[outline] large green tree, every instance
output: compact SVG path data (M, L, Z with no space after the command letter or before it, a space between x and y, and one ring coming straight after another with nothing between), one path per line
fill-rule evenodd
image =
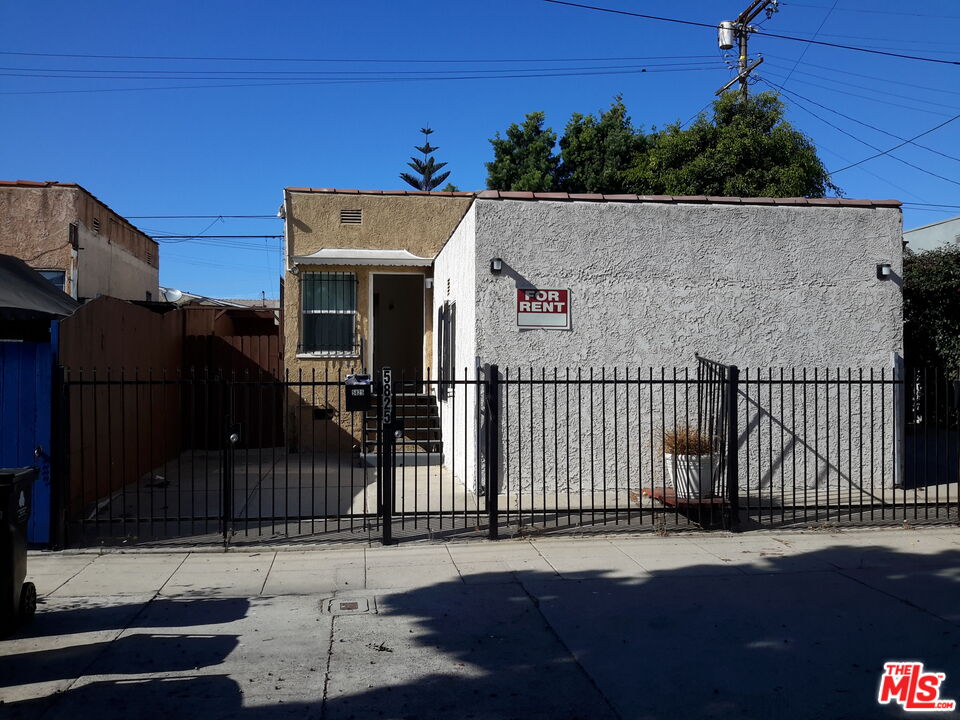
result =
M772 92L759 93L744 100L737 92L728 92L713 103L712 118L702 113L690 127L682 128L679 122L647 134L633 127L621 98L615 98L610 108L598 116L574 114L571 118L560 141L560 156L554 155L555 134L546 124L543 112L528 114L523 125L511 125L503 139L499 134L493 139L494 160L488 164L487 186L492 189L537 191L561 189L573 192L794 197L821 197L830 192L841 192L832 184L811 140L784 120L784 103Z
M637 155L627 175L626 186L630 192L653 194L789 197L823 197L828 191L839 192L838 188L832 184L811 140L784 120L784 106L779 97L770 92L756 94L745 100L736 92L728 92L714 102L712 120L701 114L687 130L675 123L650 136L647 151Z
M559 187L559 157L553 152L557 137L551 128L544 128L545 116L542 111L527 114L522 125L511 124L502 138L499 132L491 141L494 151L494 160L486 164L488 172L487 185L488 189L539 191L552 191Z
M633 127L622 97L617 95L609 109L596 116L575 113L568 122L559 144L561 149L561 164L559 170L559 184L562 189L571 192L607 193L626 192L627 171L637 156L642 154L646 145L646 137Z
M412 157L408 165L417 175L405 172L401 173L399 177L417 190L432 191L437 187L450 175L450 171L439 173L441 169L446 166L446 162L436 162L432 154L440 148L430 145L429 137L434 131L430 128L422 128L420 132L424 134L424 145L414 147L422 154L422 158Z

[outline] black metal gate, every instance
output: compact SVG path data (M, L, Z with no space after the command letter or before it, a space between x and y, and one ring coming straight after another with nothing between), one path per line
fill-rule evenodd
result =
M658 532L842 523L957 522L960 477L960 383L939 372L893 377L885 371L744 369L699 358L694 368L550 369L481 367L410 378L386 370L358 410L347 406L344 384L354 368L282 376L210 372L169 375L135 371L63 373L65 472L59 480L59 544L308 543L321 540L393 542L411 538L500 537L530 533L641 530Z

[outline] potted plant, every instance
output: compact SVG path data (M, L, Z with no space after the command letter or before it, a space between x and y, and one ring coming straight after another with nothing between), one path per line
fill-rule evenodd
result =
M695 500L713 497L713 485L719 469L719 456L716 452L711 438L694 427L683 426L665 431L663 446L669 478L674 488L678 499Z

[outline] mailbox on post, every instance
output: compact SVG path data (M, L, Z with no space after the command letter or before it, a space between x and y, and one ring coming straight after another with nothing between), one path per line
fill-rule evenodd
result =
M365 411L370 409L372 386L372 377L368 374L348 374L345 381L346 393L346 410L354 412L359 411Z

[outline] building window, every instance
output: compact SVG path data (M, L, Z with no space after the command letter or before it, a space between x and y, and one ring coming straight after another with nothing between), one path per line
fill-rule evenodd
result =
M357 321L356 300L357 279L355 273L314 272L302 274L302 330L300 352L318 354L352 355L356 353L356 325Z
M438 345L439 355L438 359L440 384L438 393L441 400L446 400L450 397L452 388L451 384L456 378L456 349L455 345L456 333L456 303L446 302L439 309L438 318L439 340Z
M60 290L64 292L65 286L65 271L61 270L38 270L37 272L43 277L50 282Z

